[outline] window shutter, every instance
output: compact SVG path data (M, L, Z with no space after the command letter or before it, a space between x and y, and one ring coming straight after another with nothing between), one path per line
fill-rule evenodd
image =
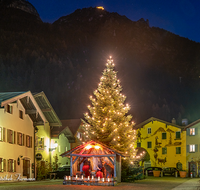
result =
M28 135L26 135L26 147L28 147Z
M32 137L30 135L30 148L32 148Z
M14 172L16 172L16 160L14 160Z
M7 172L9 172L9 158L7 161Z
M11 142L9 140L9 129L7 129L7 142Z
M22 146L25 146L25 134L23 134L22 137Z
M16 131L13 131L14 138L12 139L14 140L13 143L16 144Z
M6 142L5 135L5 128L3 128L3 141Z
M4 166L3 171L6 172L6 159L3 159L3 168Z
M17 143L19 146L19 132L17 132Z
M189 145L186 146L186 151L189 152Z
M198 152L198 144L195 144L195 152Z
M195 128L195 135L198 135L198 128Z
M187 135L190 135L190 130L191 129L187 128Z

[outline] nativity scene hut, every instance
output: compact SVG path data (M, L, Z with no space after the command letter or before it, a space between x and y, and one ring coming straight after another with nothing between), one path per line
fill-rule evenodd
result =
M105 164L107 164L111 167L112 171L111 177L116 179L118 181L116 182L121 182L121 157L125 157L124 153L109 147L101 142L92 140L88 142L87 142L61 154L60 156L65 157L70 157L71 166L70 171L70 176L72 177L79 176L83 175L82 168L84 164L87 160L90 166L90 177L95 177L96 172L100 164L102 166L103 177L107 178L106 177L106 167L104 168Z

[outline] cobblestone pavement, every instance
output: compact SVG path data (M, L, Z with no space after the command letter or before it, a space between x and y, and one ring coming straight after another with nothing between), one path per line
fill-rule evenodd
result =
M143 180L139 180L133 183L121 183L116 186L97 186L75 185L64 185L62 184L63 180L39 181L41 182L24 182L6 183L0 184L0 190L44 190L58 190L62 189L73 190L98 190L103 189L108 190L112 189L119 190L200 190L200 187L199 178L183 178L165 177L161 178L149 177L148 178Z

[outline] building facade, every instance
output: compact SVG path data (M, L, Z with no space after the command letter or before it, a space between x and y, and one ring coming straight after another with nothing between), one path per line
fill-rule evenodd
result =
M186 167L189 174L191 175L191 172L193 176L198 177L196 176L200 177L200 119L186 126L186 163Z
M35 129L34 122L41 121L45 122L45 118L30 91L28 92L18 92L0 93L0 101L1 105L0 110L0 163L1 170L0 175L0 179L5 179L2 181L8 181L8 179L16 180L23 178L34 178L35 174L34 170L35 160L34 153L35 155L34 145ZM31 109L37 110L37 116L27 112Z
M152 166L163 167L175 167L181 169L186 169L186 132L182 126L179 126L174 123L165 122L165 121L152 117L147 120L135 126L135 128L137 131L137 147L141 147L145 149L148 153L150 156L150 160L143 163L145 168L148 167Z

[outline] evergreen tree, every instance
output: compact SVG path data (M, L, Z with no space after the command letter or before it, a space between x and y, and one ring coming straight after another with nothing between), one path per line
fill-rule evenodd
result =
M103 72L103 76L100 78L100 82L98 86L97 90L94 91L95 98L90 96L91 103L92 101L92 106L88 105L89 113L84 114L83 124L84 134L84 139L89 140L97 140L111 147L123 152L128 155L131 160L135 160L136 153L135 149L136 131L131 129L135 123L131 121L132 117L131 115L127 115L128 111L130 110L130 106L128 104L124 105L124 102L126 98L122 93L121 95L122 88L120 82L117 78L117 73L114 69L114 64L111 57L107 61L106 68Z

